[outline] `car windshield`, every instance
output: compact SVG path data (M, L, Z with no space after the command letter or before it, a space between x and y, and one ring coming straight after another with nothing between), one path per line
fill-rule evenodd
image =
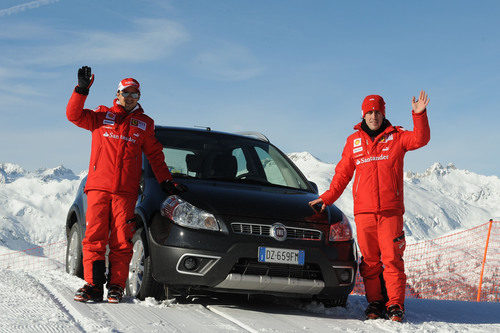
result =
M185 177L201 179L288 187L296 189L310 190L307 180L290 163L281 152L272 145L266 142L249 138L206 131L196 131L157 129L156 135L162 144L166 162L171 172L174 177Z

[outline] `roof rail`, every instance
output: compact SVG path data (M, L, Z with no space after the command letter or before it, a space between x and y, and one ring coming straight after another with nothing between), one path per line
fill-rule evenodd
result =
M244 132L237 132L236 134L247 136L252 136L262 141L264 141L268 143L270 143L269 139L263 134L259 132L250 131L246 131Z
M195 128L202 128L206 130L207 131L211 131L211 128L206 126L202 126L194 125Z

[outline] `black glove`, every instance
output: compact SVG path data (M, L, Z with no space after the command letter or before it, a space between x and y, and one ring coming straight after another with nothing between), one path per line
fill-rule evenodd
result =
M80 94L87 95L88 95L89 91L94 79L94 75L91 72L91 68L87 66L82 66L78 71L78 85L75 89L76 92Z
M186 192L188 189L185 185L173 182L174 181L169 180L167 181L163 181L160 185L163 191L168 194L171 195L177 195Z

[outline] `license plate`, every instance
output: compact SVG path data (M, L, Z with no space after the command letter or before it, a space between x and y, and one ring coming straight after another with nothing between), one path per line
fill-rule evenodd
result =
M303 250L286 249L278 248L262 247L258 247L258 262L274 263L278 263L300 265L304 265L305 259L305 251Z

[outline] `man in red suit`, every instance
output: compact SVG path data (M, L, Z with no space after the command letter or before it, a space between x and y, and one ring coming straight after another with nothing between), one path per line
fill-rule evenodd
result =
M407 131L398 126L393 126L385 117L385 103L382 97L377 95L368 95L362 103L362 113L363 121L353 128L357 131L347 138L341 161L337 164L330 188L317 199L310 202L311 207L322 203L321 210L338 199L356 172L353 187L354 211L358 243L362 256L360 267L360 273L363 278L367 300L369 304L365 312L367 319L374 319L386 316L393 321L401 321L404 314L404 307L406 276L404 270L403 254L405 247L405 238L403 228L404 200L403 195L403 163L406 152L426 145L431 138L426 109L429 102L427 94L422 91L417 102L414 96L412 100L414 131ZM383 292L385 282L387 297Z
M87 196L86 231L82 244L85 285L76 292L74 299L78 301L103 301L103 287L107 280L108 302L117 303L121 301L128 273L128 268L132 253L132 239L135 228L133 221L135 204L137 199L142 166L142 151L146 154L157 179L163 190L170 194L180 193L186 190L184 186L174 183L165 161L162 144L154 136L154 121L146 115L138 102L140 98L140 85L134 78L126 78L119 82L116 97L112 107L100 106L93 110L84 109L84 104L94 79L90 67L84 66L78 70L78 84L75 88L67 106L67 118L76 125L92 132L92 142L89 168L86 185L84 190ZM106 279L105 255L107 244L110 248L108 274Z

